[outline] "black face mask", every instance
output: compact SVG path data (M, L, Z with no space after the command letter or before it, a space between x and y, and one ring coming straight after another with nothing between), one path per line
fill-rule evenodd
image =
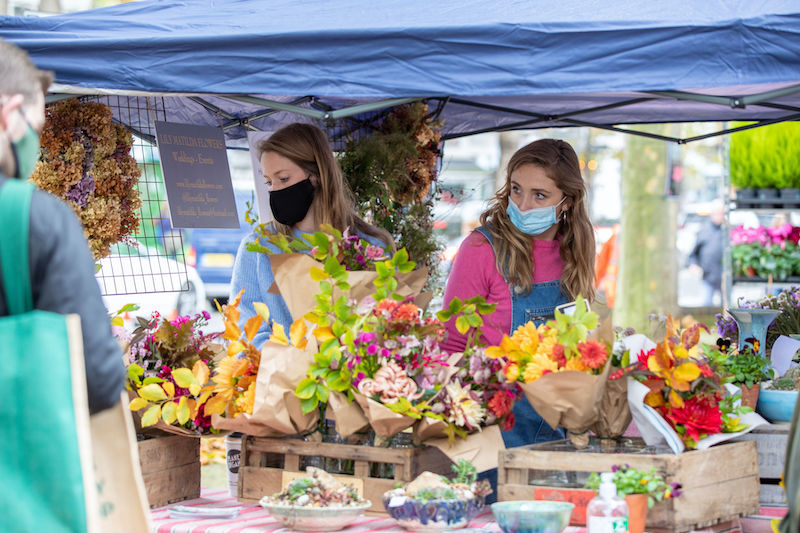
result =
M304 219L313 201L314 195L314 187L309 178L295 184L280 190L270 192L270 206L274 217L277 222L289 226L293 226Z

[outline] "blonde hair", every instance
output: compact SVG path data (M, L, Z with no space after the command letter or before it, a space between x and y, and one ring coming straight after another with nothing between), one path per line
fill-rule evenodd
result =
M554 139L541 139L520 148L509 161L505 184L495 195L489 207L480 217L481 223L493 237L498 270L507 280L527 293L532 287L535 266L532 259L533 238L514 227L507 213L512 175L520 166L533 165L542 168L567 199L571 207L562 213L557 232L563 266L561 281L562 288L572 300L579 294L588 300L593 300L595 292L594 272L595 256L595 242L593 229L586 207L586 187L580 172L578 157L572 147L565 141Z
M378 238L394 251L396 246L391 235L385 230L369 224L357 215L353 193L345 179L324 132L319 128L311 124L301 123L292 123L278 130L258 146L259 159L266 152L274 152L294 162L307 174L318 178L311 181L314 187L314 200L312 207L314 218L317 224L329 224L341 231L349 228L351 232L358 232ZM273 221L272 226L277 231L288 236L292 234L292 227Z

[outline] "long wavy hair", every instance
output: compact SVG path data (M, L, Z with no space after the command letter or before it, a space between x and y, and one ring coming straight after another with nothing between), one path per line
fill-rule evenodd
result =
M498 271L503 273L508 281L526 293L531 290L535 266L532 257L533 239L516 228L510 220L507 211L511 186L511 174L521 166L532 165L542 168L567 199L570 208L563 212L558 224L557 236L563 267L561 281L562 288L573 299L579 294L590 301L594 299L595 289L594 275L595 243L593 228L588 216L586 205L586 187L580 172L578 157L572 147L565 141L554 139L540 139L521 148L509 160L505 184L497 191L488 208L480 217L481 224L493 235Z
M334 155L325 133L319 128L311 124L301 123L292 123L278 130L258 146L259 160L264 152L274 152L292 161L311 177L314 188L314 200L311 208L316 224L329 224L341 231L350 228L351 233L356 231L378 238L394 251L395 245L392 236L385 230L367 223L356 214L354 196ZM292 227L273 221L271 224L274 230L287 236L292 234Z

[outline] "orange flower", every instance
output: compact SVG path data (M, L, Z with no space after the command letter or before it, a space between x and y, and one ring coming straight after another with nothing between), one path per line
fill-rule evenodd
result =
M592 369L597 370L603 367L607 359L607 350L604 344L595 340L592 340L578 343L578 350L581 356L581 360L583 364Z
M408 322L415 322L419 318L420 314L420 308L412 303L405 303L396 308L392 316L395 320L399 321Z

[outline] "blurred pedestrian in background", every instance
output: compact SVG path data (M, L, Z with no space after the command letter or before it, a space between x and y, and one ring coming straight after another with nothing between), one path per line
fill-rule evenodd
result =
M724 206L722 200L715 200L708 218L698 232L696 243L688 259L690 270L702 275L703 291L701 306L721 305L721 290L723 242L724 238L722 227L722 223L724 219Z

